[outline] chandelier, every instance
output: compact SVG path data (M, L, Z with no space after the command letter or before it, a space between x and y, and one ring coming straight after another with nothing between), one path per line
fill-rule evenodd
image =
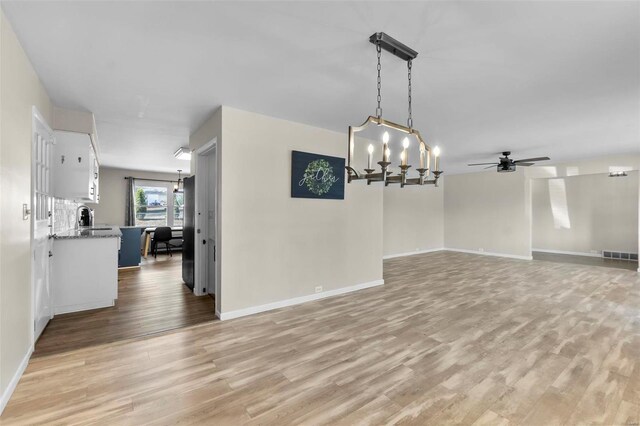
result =
M402 187L409 185L425 185L432 184L438 187L438 180L443 171L439 170L439 161L440 151L437 146L432 150L430 146L425 143L419 131L413 128L411 96L411 81L412 61L418 56L417 52L384 33L380 32L372 35L368 40L376 46L377 54L377 107L375 116L369 116L361 126L349 126L348 143L349 147L348 160L346 168L348 175L348 182L355 180L366 180L368 184L372 182L384 182L386 187L390 184L398 184ZM382 118L381 97L381 53L382 49L407 62L408 76L408 117L406 126L389 121ZM369 144L367 166L363 173L359 173L351 164L354 156L355 134L364 130L372 123L386 128L401 132L407 135L402 142L403 149L400 155L400 172L395 176L389 169L391 165L391 154L389 148L390 134L385 131L382 137L382 159L376 163L380 166L380 173L373 168L372 159L374 148L373 144ZM419 178L408 178L407 173L412 166L409 164L408 151L412 139L418 143L419 149L419 167L414 169L419 173ZM434 161L434 170L431 170L431 159L433 155ZM429 180L431 172L435 178Z

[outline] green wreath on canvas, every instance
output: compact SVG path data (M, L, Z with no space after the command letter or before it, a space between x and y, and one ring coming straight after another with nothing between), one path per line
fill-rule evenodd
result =
M305 170L302 180L306 185L309 191L316 195L320 196L328 192L332 186L338 179L333 173L333 169L327 161L322 159L321 159L310 162Z

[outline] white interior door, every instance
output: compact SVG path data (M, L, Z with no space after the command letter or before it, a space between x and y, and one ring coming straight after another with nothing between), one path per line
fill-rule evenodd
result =
M52 242L51 238L53 221L53 207L51 165L54 140L53 133L35 107L33 111L32 162L32 200L31 211L32 233L32 249L33 253L32 266L33 311L34 321L34 342L37 340L53 315L53 302L50 279L50 258L52 254Z

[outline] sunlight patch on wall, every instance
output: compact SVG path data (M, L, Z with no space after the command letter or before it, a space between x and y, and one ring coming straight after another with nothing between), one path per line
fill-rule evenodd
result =
M570 229L571 227L568 209L565 179L549 179L548 181L550 202L554 223L555 229Z
M577 176L580 174L579 167L573 166L568 166L566 169L566 175L569 176Z

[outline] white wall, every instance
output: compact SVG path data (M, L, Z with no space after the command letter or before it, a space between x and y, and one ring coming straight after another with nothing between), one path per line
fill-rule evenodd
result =
M640 169L640 153L636 152L625 155L615 155L595 158L572 162L551 164L542 163L542 165L530 167L524 169L525 173L528 178L544 178L565 177L603 173L608 173L614 171L628 171Z
M125 177L130 176L143 179L156 179L177 181L177 174L167 173L151 172L113 168L101 167L99 179L100 187L100 204L88 204L94 211L94 222L97 224L107 224L121 226L125 226L127 186L128 183Z
M196 166L197 150L215 139L216 147L216 153L215 157L217 166L216 170L217 176L216 180L218 188L221 188L222 182L222 166L221 159L223 150L222 125L222 107L218 107L211 115L190 137L189 142L189 146L193 152L191 160L191 171L197 173ZM215 293L215 308L217 316L221 316L221 287L222 265L224 257L224 252L222 234L221 189L216 192L216 212L217 220L215 232L216 242L216 261L215 276L214 280L216 284Z
M208 121L191 139L191 148L201 146L215 134L218 138L218 155L221 167L220 216L221 233L217 236L221 246L221 314L296 298L315 295L315 286L322 286L324 292L382 280L382 187L368 186L362 182L345 185L345 200L326 200L290 198L291 151L296 150L345 157L347 146L345 134L229 108L223 106L218 117Z
M551 179L533 179L532 188L533 212L533 249L593 254L600 254L602 250L608 250L628 252L638 252L638 171L629 172L627 177L612 178L605 174L594 174Z
M407 186L401 189L398 185L384 188L383 195L383 251L385 257L390 257L438 249L442 249L444 245L444 178L441 178L437 189L434 185L422 186Z
M491 171L447 176L444 194L444 209L445 247L449 249L497 254L526 258L530 258L530 231L531 227L530 198L530 183L521 170L511 173L499 173Z
M5 403L21 367L31 348L31 315L32 305L31 286L30 221L22 219L22 203L30 204L31 190L31 160L32 106L36 106L50 124L52 107L48 96L3 12L0 11L0 194L1 198L0 209L0 391L2 395L1 404Z

